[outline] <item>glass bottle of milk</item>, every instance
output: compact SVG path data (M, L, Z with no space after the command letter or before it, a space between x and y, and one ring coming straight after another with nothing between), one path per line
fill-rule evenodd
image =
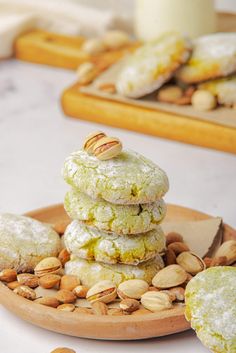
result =
M204 34L211 33L216 30L216 15L214 7L214 0L136 0L135 5L136 5L135 14L135 31L138 38L142 40L149 40L157 37L164 32L174 30L182 33L194 38Z

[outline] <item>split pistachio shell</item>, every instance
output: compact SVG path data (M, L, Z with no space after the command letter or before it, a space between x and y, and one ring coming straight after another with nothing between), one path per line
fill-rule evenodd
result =
M96 157L101 160L108 160L113 158L119 155L122 150L122 145L121 141L117 138L111 137L104 137L100 139L99 138L98 142L94 145L93 152Z
M187 272L193 275L195 275L200 272L204 270L206 267L206 266L203 260L197 255L191 252L181 252L183 253L179 254L176 260L177 264L178 264Z
M215 257L219 257L226 256L227 258L227 265L229 265L233 264L236 260L236 240L229 240L225 242L220 246L215 255Z
M96 284L88 290L86 298L92 303L99 301L104 303L108 303L114 301L117 295L117 291L116 287L112 282L105 280L103 281L101 281Z
M97 132L90 133L86 138L84 142L83 148L88 154L92 154L93 153L94 145L102 138L106 136L104 132L100 131L95 131Z
M160 288L164 288L162 289L178 286L185 282L187 278L187 273L181 266L174 264L166 267L159 271L154 277L152 281L152 283L155 287Z
M148 291L141 297L141 302L145 309L147 309L153 312L155 312L165 310L172 308L172 301L170 297L167 293L162 292Z
M143 294L148 291L149 286L148 283L143 280L136 279L132 279L121 283L118 287L118 294L121 299L131 298L134 299L140 299Z
M55 257L47 257L39 262L36 266L34 270L36 276L40 277L46 274L56 274L60 272L62 268L62 265L59 259Z

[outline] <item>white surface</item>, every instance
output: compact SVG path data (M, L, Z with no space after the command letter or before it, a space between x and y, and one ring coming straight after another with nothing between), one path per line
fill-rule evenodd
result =
M236 227L235 209L236 189L236 156L211 150L204 149L135 133L71 119L64 117L59 104L59 98L63 89L75 80L74 72L13 61L0 62L0 208L0 212L9 212L22 213L29 210L55 203L62 202L67 187L63 181L60 174L61 167L66 156L72 151L80 147L84 136L93 130L102 129L112 135L120 137L126 147L132 148L152 159L160 165L168 174L171 187L166 199L168 202L175 203L197 209L216 216L223 216L226 222ZM147 350L151 353L187 353L192 352L203 353L207 351L197 339L192 331L159 339L135 342L108 342L94 341L67 337L40 329L22 321L0 306L1 327L0 334L0 353L48 353L54 348L61 346L71 347L79 353L121 353L129 351L140 353Z

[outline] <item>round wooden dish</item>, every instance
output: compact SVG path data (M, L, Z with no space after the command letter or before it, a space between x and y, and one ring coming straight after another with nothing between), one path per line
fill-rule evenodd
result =
M95 316L84 314L79 314L68 312L64 312L34 303L17 295L7 288L4 284L0 283L0 303L15 314L23 319L46 329L64 334L80 337L97 339L124 340L142 339L167 335L179 332L184 331L190 328L189 323L185 320L183 307L177 307L173 309L161 312L136 316L135 315L127 316ZM44 222L51 223L55 225L64 223L68 221L66 214L62 205L56 205L30 212L27 215ZM169 205L166 219L174 221L191 220L201 220L211 218L211 217L203 213L179 206ZM224 235L225 239L236 238L236 231L226 225L224 227Z

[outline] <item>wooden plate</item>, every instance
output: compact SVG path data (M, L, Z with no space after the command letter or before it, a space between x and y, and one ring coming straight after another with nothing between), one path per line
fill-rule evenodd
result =
M0 303L21 318L43 328L64 334L79 337L98 339L121 340L141 339L162 336L184 331L190 328L189 323L185 320L183 307L176 307L173 309L161 312L136 316L96 316L58 311L55 309L47 307L34 303L15 294L0 282ZM27 215L44 222L51 223L55 225L69 221L62 205L55 205L27 213ZM172 205L168 205L167 220L175 221L190 220L201 220L211 218L211 217L203 213L179 206ZM224 234L225 240L231 238L236 238L236 231L225 224L224 229Z

